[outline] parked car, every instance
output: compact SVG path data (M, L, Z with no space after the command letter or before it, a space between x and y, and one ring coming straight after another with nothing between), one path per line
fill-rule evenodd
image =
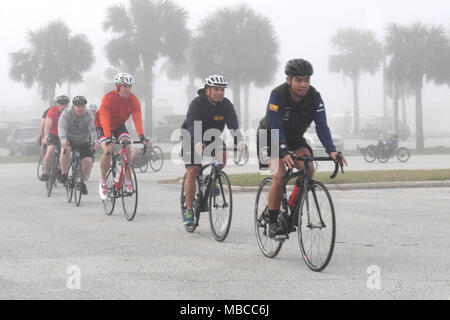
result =
M388 132L394 130L394 123L393 119L375 118L370 121L360 130L360 134L361 138L366 139L384 139ZM398 137L402 140L407 140L409 137L411 132L409 126L403 122L399 122L399 128Z
M170 142L172 134L175 130L180 129L183 123L186 118L186 115L171 115L163 117L163 120L159 121L157 126L153 129L153 139L156 141Z
M39 128L21 128L15 129L11 135L7 138L7 144L10 156L13 156L18 154L25 155L40 155L40 148L39 144L36 140L36 137L39 132Z
M317 135L315 126L311 126L306 132L304 135L304 137L307 142L311 147L314 150L319 151L323 151L325 150ZM344 141L342 137L336 134L332 133L332 136L333 142L335 146L338 150L343 150L344 148Z

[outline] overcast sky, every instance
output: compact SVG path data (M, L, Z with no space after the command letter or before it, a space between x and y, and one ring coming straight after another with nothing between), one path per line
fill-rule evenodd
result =
M271 0L246 0L242 1L228 0L217 1L203 0L178 0L177 3L189 11L189 27L194 30L201 19L220 7L245 3L271 19L279 38L280 46L280 70L275 82L267 88L252 90L251 106L253 118L263 114L271 88L285 81L282 69L286 60L295 57L301 57L312 61L316 71L312 84L321 92L330 113L341 113L352 108L352 87L349 81L344 82L341 76L328 72L328 58L332 51L330 44L330 39L338 29L347 27L368 28L375 32L380 40L383 38L385 25L394 22L405 24L417 21L440 24L450 29L450 1L446 0L411 1L401 0L364 0L317 0L313 1ZM105 35L101 27L107 7L114 3L128 1L87 0L15 0L2 2L0 17L1 24L0 33L1 42L0 63L2 96L0 108L21 107L33 107L39 103L37 89L24 89L22 85L8 79L9 59L9 52L16 51L26 46L26 32L44 26L50 19L63 18L74 33L85 33L94 45L96 54L96 65L85 77L103 77L103 70L109 66L102 49L110 35ZM184 83L168 81L165 76L159 76L155 88L155 98L168 100L177 113L185 113L188 102L184 92ZM381 77L364 76L360 89L360 94L362 113L382 113L382 100ZM424 104L443 111L450 108L449 88L445 86L436 88L427 85L424 92ZM78 86L73 89L73 94L83 94L84 86ZM42 109L46 104L41 102L42 106L35 106ZM57 88L57 92L66 90ZM413 104L411 99L411 117ZM227 96L233 97L230 91ZM89 101L98 104L100 101Z

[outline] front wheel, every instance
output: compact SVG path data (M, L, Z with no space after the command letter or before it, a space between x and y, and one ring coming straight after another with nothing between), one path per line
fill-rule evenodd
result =
M110 216L113 212L115 207L116 197L116 193L117 191L115 185L115 180L116 172L110 169L107 175L106 183L107 185L107 200L103 200L104 211L106 215Z
M212 234L216 241L223 242L226 238L229 232L231 225L233 204L231 184L226 173L221 171L215 178L214 184L212 185L209 202L209 217L211 230Z
M335 213L331 196L325 186L321 182L311 181L301 202L298 226L299 226L297 231L298 235L299 244L304 261L311 270L319 272L325 269L330 261L334 250L336 231Z
M122 180L122 202L125 216L128 221L134 220L136 214L138 202L138 187L136 175L134 168L131 165L127 164L125 166L125 173ZM128 188L126 183L128 175L130 177L131 185L131 189Z
M151 151L150 157L149 160L150 165L153 171L156 172L160 171L162 168L164 160L163 153L161 148L157 146L154 146Z
M405 163L409 160L410 156L410 152L407 148L403 147L401 148L399 148L397 152L397 157L400 162Z
M41 178L41 177L43 173L44 165L44 158L41 154L38 164L37 169L37 177L40 182Z
M76 168L73 172L74 176L73 178L74 186L73 184L74 192L74 198L75 204L78 208L80 206L82 194L81 190L82 188L82 164L81 160L80 160L76 162Z
M281 250L283 243L270 238L268 235L270 220L269 212L268 207L268 197L270 189L272 185L272 178L266 178L260 185L258 190L255 204L254 219L255 232L258 244L260 249L265 256L269 258L275 258Z
M68 180L66 183L66 188L67 200L70 204L73 198L74 188L74 168L71 162L70 164L67 175L68 175Z

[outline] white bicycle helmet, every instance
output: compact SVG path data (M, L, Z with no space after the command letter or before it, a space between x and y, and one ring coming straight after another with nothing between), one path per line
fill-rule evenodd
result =
M117 74L114 81L116 85L131 85L134 83L133 76L127 73L121 73Z
M213 87L226 88L228 87L228 83L223 76L219 75L213 75L206 79L205 80L205 85L208 87Z

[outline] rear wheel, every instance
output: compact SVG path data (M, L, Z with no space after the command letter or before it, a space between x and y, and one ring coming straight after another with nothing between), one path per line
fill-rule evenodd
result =
M186 225L186 223L184 226L187 232L192 233L197 229L199 221L199 217L200 215L198 211L199 209L200 188L199 179L198 177L196 180L197 185L196 189L196 193L193 202L193 207L195 218L194 224L190 225ZM182 220L184 223L184 216L186 212L187 208L185 193L185 187L184 189L186 179L186 175L185 174L182 184L180 199L181 213Z
M260 185L257 194L255 206L254 219L255 231L258 244L260 249L265 256L269 258L275 258L281 250L283 243L276 241L268 236L269 226L269 221L268 198L269 192L272 185L272 178L266 178Z
M114 211L116 199L116 195L117 191L115 187L115 178L116 172L110 169L107 175L106 184L107 182L107 194L108 198L107 200L103 200L104 211L106 215L112 215L113 211Z
M376 147L373 145L369 145L366 149L364 153L364 159L369 163L373 163L376 159Z
M125 169L125 173L122 180L122 202L125 216L128 221L132 221L135 217L137 209L138 201L138 187L136 175L134 168L130 165L126 163ZM132 185L132 189L129 193L127 190L126 181L126 175L130 175Z
M161 148L157 146L154 146L151 151L150 157L149 160L150 166L154 172L157 172L161 170L164 162L163 153Z
M233 205L231 184L226 173L221 171L216 177L213 185L209 202L209 217L212 234L216 241L223 242L226 238L229 232L231 226Z
M58 160L56 154L55 154L52 161L51 167L49 171L49 177L47 181L46 182L47 193L47 197L50 197L54 186L56 186L57 174L58 168L57 164Z
M38 162L37 171L37 176L38 180L40 180L43 173L44 165L44 160L42 155L41 155Z
M324 185L320 182L312 181L301 202L298 227L298 234L299 244L304 261L311 270L318 272L324 270L330 261L334 250L336 229L334 208L330 194Z

